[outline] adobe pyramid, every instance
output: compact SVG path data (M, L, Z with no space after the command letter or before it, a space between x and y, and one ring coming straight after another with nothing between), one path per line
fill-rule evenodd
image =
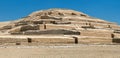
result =
M34 12L26 17L23 18L19 20L17 20L7 25L2 27L3 28L0 28L2 32L4 30L7 34L12 35L40 35L38 36L43 35L49 35L53 36L51 35L59 36L63 35L68 36L73 36L78 38L79 39L78 42L80 41L82 44L82 42L85 43L92 43L90 42L94 43L98 42L102 43L119 42L120 34L120 26L115 23L110 22L96 18L91 17L86 14L85 14L81 12L76 11L67 9L50 9L46 10L43 10Z

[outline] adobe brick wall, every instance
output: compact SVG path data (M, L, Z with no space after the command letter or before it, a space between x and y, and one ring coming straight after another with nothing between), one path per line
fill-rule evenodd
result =
M30 25L24 25L26 26L22 26L20 31L24 31L31 30L39 30L39 25L32 25L34 26Z
M32 39L33 42L42 43L61 43L63 44L68 43L66 44L73 43L74 45L74 39L72 38L51 38L47 37L49 38L36 38Z
M108 25L106 24L94 23L90 23L93 25L95 26L93 27L99 27L104 28L108 28Z
M31 38L31 44L34 43L52 43L50 44L55 43L66 44L64 43L68 44L69 43L74 44L75 42L73 38L51 38L47 37L49 38L45 37L47 38ZM14 38L0 38L0 42L1 44L10 43L20 43L21 44L28 43L28 39L26 38L19 39L17 38L18 39Z
M61 44L75 44L75 38L71 37L66 37L62 36L64 37L52 37L54 38L50 37L51 38L47 37L45 37L41 38L43 37L37 38L29 38L31 39L31 43L29 44L35 44L39 43L40 44L44 44L42 43L47 44L47 43L50 44L56 44L54 43ZM100 37L90 37L92 36L82 38L81 36L76 37L78 38L78 43L112 43L112 38ZM21 45L25 45L23 44L28 45L28 38L0 38L0 44L9 43L20 43Z
M92 38L88 37L90 38L81 38L79 39L79 43L88 43L86 44L90 43L94 43L103 44L101 43L105 44L109 44L112 43L112 38L98 38L100 37L96 38L98 37Z
M38 31L40 30L36 31L31 30L33 31L27 31L23 34L26 35L49 35L47 34L51 35L49 34L53 35L57 35L55 34L60 35L58 34L65 35L80 35L80 32L68 30L60 29L54 29L50 30L46 30Z
M18 42L22 43L23 42L27 42L27 39L22 39L10 38L0 38L0 43L17 43Z
M82 26L87 25L85 24L89 22L70 22L73 24L77 24Z
M111 29L120 29L120 26L114 25L109 25L113 28Z
M24 31L31 30L39 30L39 28L40 30L39 25L34 25L36 26L32 25L34 26L29 25L25 25L23 26L19 26L14 28L9 31L11 33L15 33Z
M104 37L111 38L111 35L112 31L110 32L111 31L107 31L95 30L81 30L80 32L81 34L79 35L84 36L93 36L100 37Z
M72 26L62 25L58 25L46 24L46 28L49 29L74 29L74 27Z
M39 26L39 30L44 30L45 28L44 29L44 24L40 24Z
M120 38L120 34L116 33L114 33L114 37L116 38Z
M16 32L20 32L21 28L21 26L17 26L19 27L16 27L10 30L9 32L12 33Z

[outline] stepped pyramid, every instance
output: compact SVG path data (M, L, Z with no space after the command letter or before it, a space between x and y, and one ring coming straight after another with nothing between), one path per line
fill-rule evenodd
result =
M13 35L20 36L18 35L34 36L34 35L39 36L50 36L47 38L52 38L52 36L58 36L60 38L65 37L65 36L69 38L73 38L70 42L75 39L75 42L80 43L78 42L83 43L118 43L120 42L119 37L120 39L120 26L115 23L111 22L110 22L96 18L91 17L88 15L81 12L76 11L67 9L50 9L46 10L43 10L34 12L31 14L25 17L10 23L10 24L7 25L0 28L1 31L4 31L3 35L10 35L15 36ZM65 42L69 43L69 40L63 40L62 39L62 43L63 42L65 41ZM39 39L36 39L37 42L43 42ZM59 40L58 38L57 42L60 42L61 42L61 39L60 41Z

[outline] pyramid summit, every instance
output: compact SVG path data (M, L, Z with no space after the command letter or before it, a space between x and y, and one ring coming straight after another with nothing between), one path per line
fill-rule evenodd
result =
M20 43L26 42L43 43L119 43L120 33L120 26L115 23L106 21L101 19L95 18L92 17L88 15L81 12L68 9L49 9L47 10L42 10L34 12L29 15L25 17L10 23L1 27L0 28L1 33L2 35L0 37L4 38L3 42L4 41L8 43L12 42L15 43L17 42L15 41L20 41ZM8 39L8 37L12 38L12 40ZM15 36L16 38L13 37ZM18 37L21 36L23 37ZM21 38L23 39L20 39Z
M60 18L68 16L69 17L78 16L85 17L83 16L88 17L89 17L89 16L81 12L76 11L67 9L50 9L46 10L42 10L34 12L31 14L27 16L27 17L31 18L29 17L33 18L33 21L35 17L37 21L37 18L39 19L41 19L37 17L39 17L44 16L50 16L55 17L53 16L57 17L61 17Z
M67 14L70 15L72 13L78 14L79 15L84 13L80 12L68 9L49 9L47 10L43 10L37 11L32 13L31 16L34 15L38 14L42 14L42 15L46 13L48 13L48 15L54 15L52 14L61 15L59 13Z

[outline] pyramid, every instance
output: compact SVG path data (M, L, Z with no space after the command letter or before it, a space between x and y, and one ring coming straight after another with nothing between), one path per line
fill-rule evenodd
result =
M0 28L1 31L4 31L3 35L21 35L34 36L34 35L38 36L45 35L43 36L48 36L48 35L52 37L53 36L60 36L59 38L63 36L63 37L66 36L68 37L69 35L69 38L73 38L75 42L86 43L118 43L120 42L119 37L120 39L120 26L115 23L106 21L101 19L95 18L92 17L88 15L81 12L76 11L67 9L49 9L47 10L42 10L34 12L31 14L25 17L18 20L14 21L7 25ZM57 42L62 42L60 41L62 40L57 40ZM65 40L61 41L64 42ZM70 42L72 41L71 39Z

